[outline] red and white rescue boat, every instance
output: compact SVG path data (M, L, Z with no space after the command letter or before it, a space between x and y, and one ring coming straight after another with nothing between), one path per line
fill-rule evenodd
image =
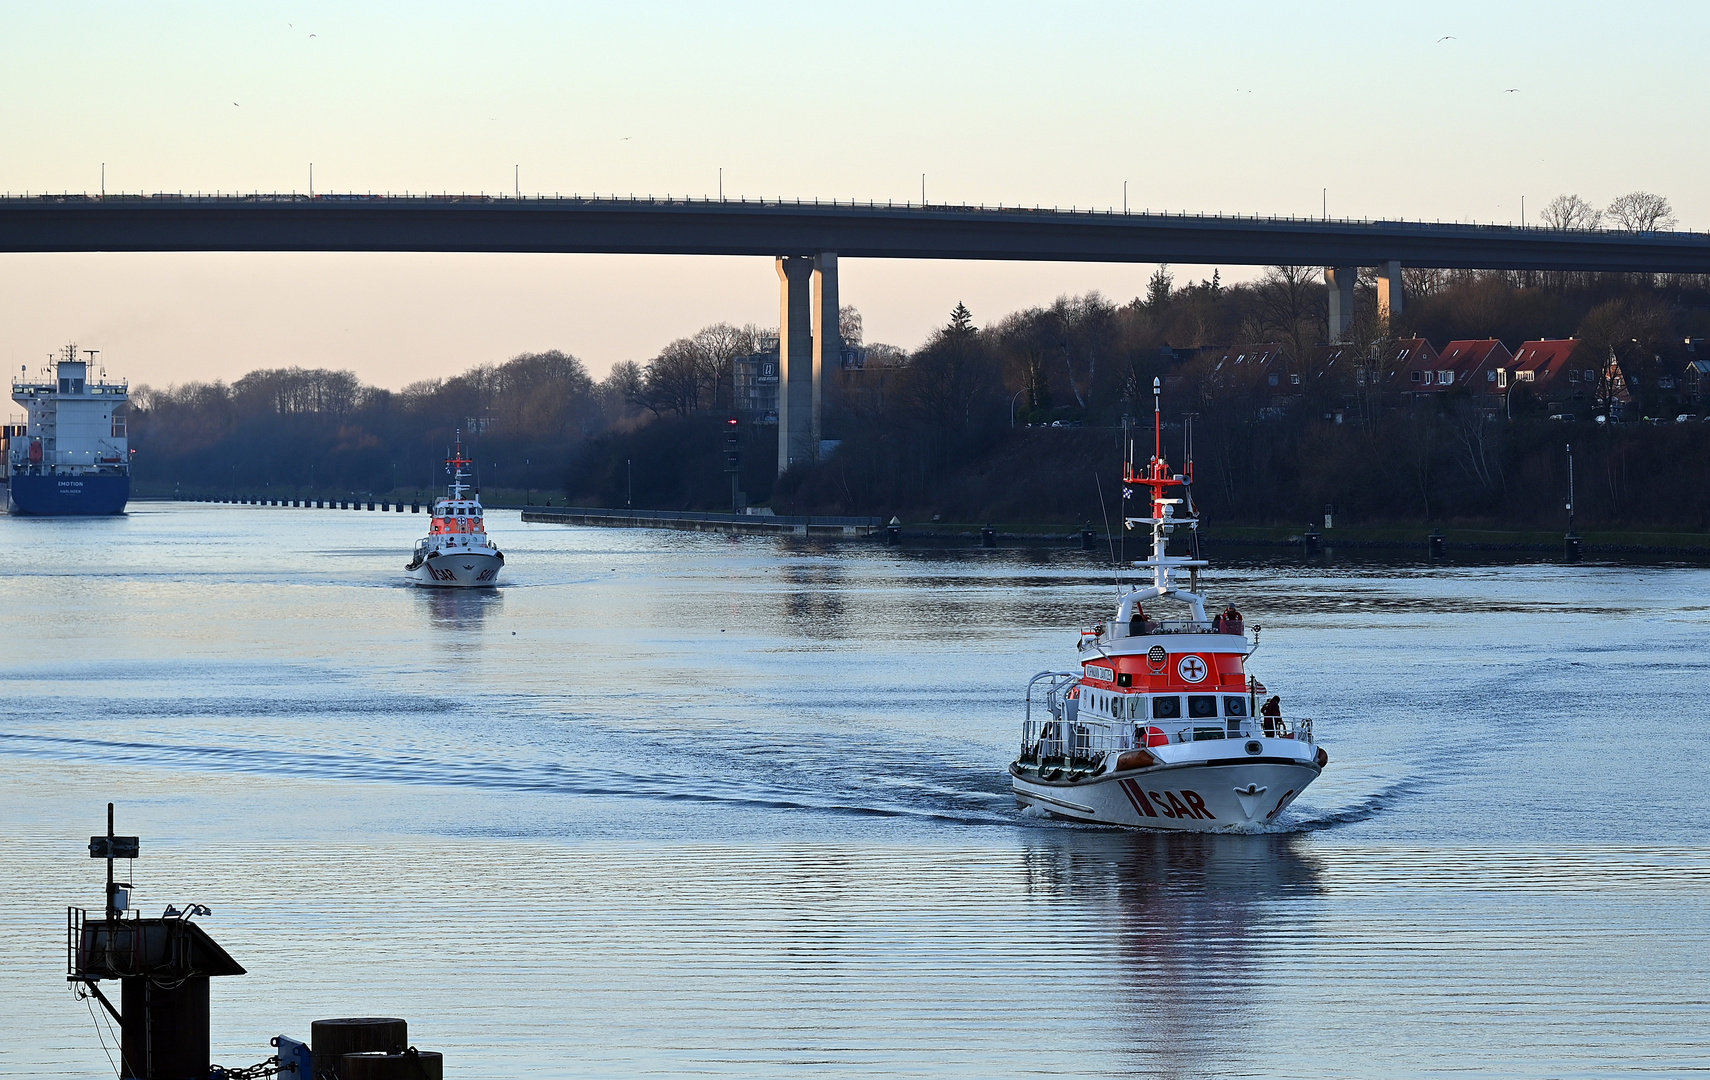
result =
M495 585L506 558L486 533L483 510L477 493L465 494L467 488L465 467L473 463L462 456L460 436L452 457L445 462L452 479L445 496L436 499L431 508L430 534L417 542L410 563L404 568L411 580L418 585L450 587L479 587Z
M1155 381L1155 452L1144 472L1125 465L1124 528L1150 527L1152 556L1133 565L1152 571L1152 585L1122 593L1112 622L1082 630L1078 671L1043 672L1029 681L1020 757L1010 765L1013 790L1020 804L1076 821L1178 831L1252 830L1276 819L1323 770L1329 757L1317 743L1311 719L1282 716L1278 698L1260 699L1266 689L1246 672L1246 661L1257 648L1258 627L1249 641L1241 615L1231 606L1216 617L1207 617L1205 596L1198 589L1197 542L1189 555L1168 555L1168 540L1177 529L1194 530L1198 523L1191 496L1192 467L1172 475L1161 451L1160 385ZM1144 607L1168 599L1186 605L1186 618L1152 619ZM1149 490L1149 517L1126 517L1126 508L1137 487ZM1185 587L1175 576L1184 570L1189 575Z

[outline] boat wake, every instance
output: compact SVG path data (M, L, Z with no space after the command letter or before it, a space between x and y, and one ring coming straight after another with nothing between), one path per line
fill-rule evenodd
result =
M458 787L500 791L557 793L570 796L631 798L849 816L929 820L968 825L1005 824L1014 817L983 805L1005 796L994 780L991 792L915 783L893 785L874 799L872 776L830 787L802 783L814 774L753 767L755 763L713 785L704 771L687 772L653 766L646 771L533 761L512 762L464 757L455 761L419 752L363 753L346 749L297 749L284 753L274 746L179 744L161 741L90 739L64 736L0 733L0 745L8 755L70 761L101 760L110 764L255 774L311 780Z
M1324 831L1369 820L1390 809L1405 798L1418 792L1423 785L1419 780L1410 778L1396 781L1346 807L1298 817L1294 820L1280 823L1277 831L1304 832ZM1293 813L1298 808L1290 808Z

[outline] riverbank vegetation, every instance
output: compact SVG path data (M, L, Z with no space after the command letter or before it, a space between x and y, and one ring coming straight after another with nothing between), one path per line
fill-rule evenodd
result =
M1148 453L1154 380L1161 386L1168 455L1177 462L1192 437L1197 497L1209 519L1232 525L1285 526L1319 522L1330 507L1341 525L1552 528L1565 522L1569 443L1573 444L1578 521L1587 527L1710 530L1710 424L1672 421L1679 413L1703 413L1710 383L1692 383L1679 350L1710 336L1710 280L1692 277L1407 271L1407 306L1386 322L1373 279L1360 282L1355 320L1342 351L1325 349L1327 293L1317 269L1273 267L1254 283L1177 282L1161 267L1144 295L1120 304L1093 292L980 322L961 305L914 350L866 344L824 379L824 459L776 477L776 424L741 410L735 367L767 342L764 328L715 326L669 345L646 364L620 364L602 381L566 352L530 354L393 391L362 385L352 373L305 368L256 371L235 382L136 389L131 422L139 492L216 494L429 493L442 483L444 452L459 432L474 452L483 484L587 505L728 510L727 418L739 414L740 486L750 503L788 513L897 515L905 519L1080 524L1120 516L1119 466L1126 436ZM1511 351L1527 340L1572 337L1619 364L1631 392L1570 407L1524 391L1483 397L1472 384L1424 394L1396 379L1396 343L1418 336L1434 342L1499 337ZM1265 342L1276 352L1270 379L1230 377L1229 346ZM860 343L859 315L844 313L847 341Z

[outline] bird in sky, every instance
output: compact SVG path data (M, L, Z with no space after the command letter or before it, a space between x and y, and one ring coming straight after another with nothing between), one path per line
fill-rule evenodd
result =
M1514 93L1519 92L1517 88L1512 88L1504 91L1506 93Z
M1447 35L1438 39L1437 43L1441 43L1448 40L1454 40L1456 39L1454 35Z

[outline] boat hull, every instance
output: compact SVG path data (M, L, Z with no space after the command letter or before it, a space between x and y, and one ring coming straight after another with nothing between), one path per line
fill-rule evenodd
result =
M1069 781L1052 782L1018 765L1011 767L1012 787L1018 802L1062 818L1091 823L1172 831L1253 831L1276 819L1322 771L1317 764L1274 758L1263 760L1172 765Z
M126 508L130 491L130 477L126 475L96 474L82 475L37 475L16 473L11 476L8 487L9 511L14 514L37 516L101 516L122 514Z
M498 576L504 565L503 558L493 554L457 552L448 551L435 557L424 560L421 564L406 571L411 581L417 585L433 587L490 587L496 585Z

